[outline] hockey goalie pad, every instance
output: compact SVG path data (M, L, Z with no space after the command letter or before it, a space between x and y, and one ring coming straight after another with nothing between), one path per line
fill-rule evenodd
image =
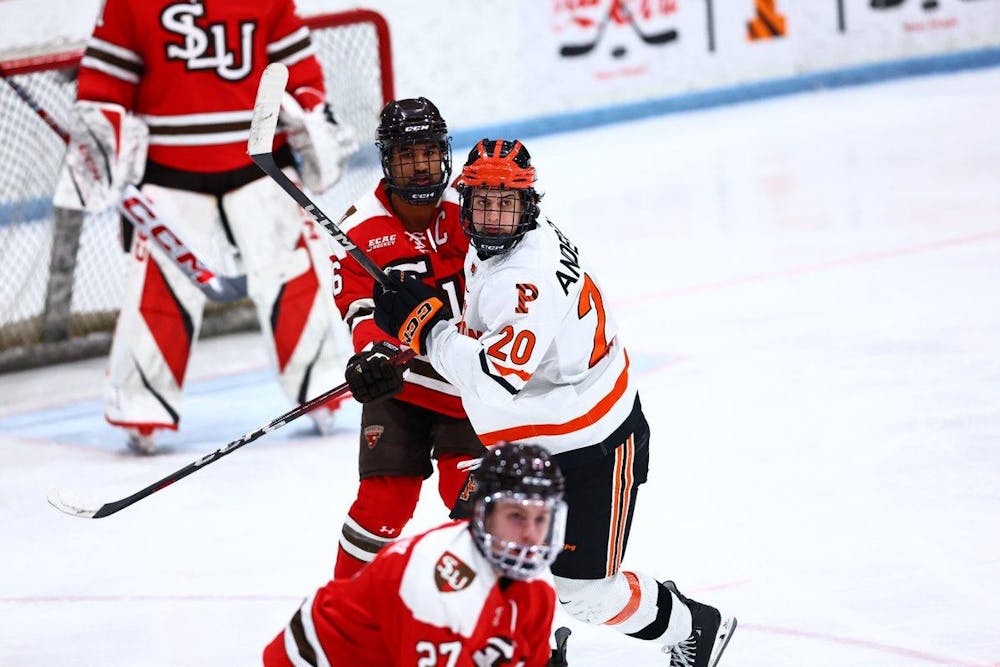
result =
M61 208L98 212L118 204L125 184L140 182L144 170L148 143L148 128L142 121L117 104L87 101L78 101L73 107L71 136L54 195L54 205Z
M341 177L347 161L358 149L358 142L355 133L350 127L335 122L325 103L321 103L311 110L305 110L292 94L285 93L280 116L285 126L289 143L299 157L299 171L303 184L314 193L322 193L334 185Z

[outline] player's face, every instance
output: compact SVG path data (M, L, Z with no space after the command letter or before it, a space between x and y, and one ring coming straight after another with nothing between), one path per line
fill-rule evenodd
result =
M390 173L396 185L421 187L435 185L441 182L443 176L442 165L442 156L440 145L434 142L418 142L410 144L399 145L393 148L392 159L390 163Z
M489 235L507 235L512 234L516 231L522 210L521 199L516 191L486 188L476 188L472 194L472 223L475 231Z
M485 523L486 530L496 539L516 543L523 546L539 546L547 543L552 516L552 508L539 502L508 500L502 499L496 501L492 510Z

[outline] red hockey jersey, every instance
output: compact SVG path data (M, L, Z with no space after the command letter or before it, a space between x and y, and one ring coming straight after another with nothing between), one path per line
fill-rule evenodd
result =
M436 221L423 233L407 232L398 217L393 213L383 181L370 193L359 200L343 217L339 225L353 242L384 270L395 269L421 276L425 283L438 289L442 300L450 305L457 320L460 314L465 285L463 270L468 241L461 227L457 192L450 187L446 189L437 210ZM341 259L331 258L340 276L334 283L335 300L341 313L351 329L356 352L373 343L386 340L400 346L399 340L391 339L374 323L373 278L350 256ZM426 357L417 355L410 364L403 390L394 398L451 416L462 418L466 417L458 390L442 378L431 366Z
M549 635L554 614L555 593L549 574L530 581L501 580L475 546L466 521L458 521L389 545L354 578L332 581L307 599L285 628L264 651L265 667L288 667L305 662L335 666L368 667L406 666L473 667L484 665L507 665L511 667L544 667L550 658Z
M257 87L262 70L271 62L281 62L290 67L288 90L295 91L309 109L324 97L323 77L308 31L295 12L293 0L108 0L82 58L78 83L78 99L118 103L140 116L150 127L148 159L171 168L197 172L223 172L251 165L246 146ZM276 148L285 142L280 136Z

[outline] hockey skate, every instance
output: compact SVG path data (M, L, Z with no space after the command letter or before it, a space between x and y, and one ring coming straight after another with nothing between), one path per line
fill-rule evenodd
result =
M131 451L139 455L146 456L155 454L156 450L156 445L153 436L154 429L147 427L129 428L126 445Z
M716 667L737 625L736 617L723 618L717 609L690 599L680 594L673 582L668 581L663 584L689 607L692 618L692 633L688 638L672 646L663 649L670 657L670 667Z

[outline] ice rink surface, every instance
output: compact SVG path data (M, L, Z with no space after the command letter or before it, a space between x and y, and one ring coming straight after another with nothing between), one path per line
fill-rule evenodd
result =
M676 581L682 591L738 615L740 622L723 667L1000 665L1000 123L1000 68L803 95L530 140L547 214L589 255L630 351L653 434L650 482L642 488L625 565ZM88 521L60 515L45 503L46 489L60 485L105 502L124 497L288 409L268 371L262 344L254 334L205 341L194 356L182 430L164 439L166 453L154 458L131 457L101 415L102 359L0 377L0 663L3 667L252 665L304 596L331 576L339 528L356 489L357 404L343 411L341 432L330 438L314 437L303 419L114 516ZM653 647L560 616L571 629L571 666L666 665ZM409 533L445 518L433 484L428 484Z

